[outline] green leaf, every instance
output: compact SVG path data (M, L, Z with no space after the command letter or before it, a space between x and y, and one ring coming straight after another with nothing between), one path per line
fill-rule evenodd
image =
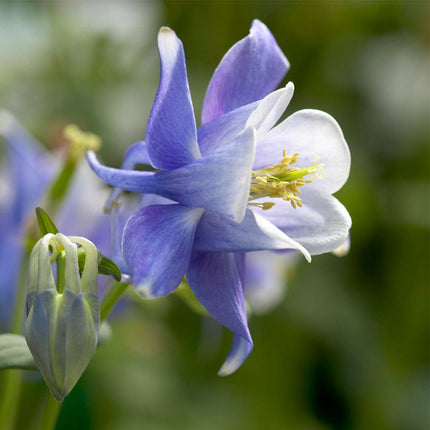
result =
M112 276L118 283L121 279L121 274L120 270L116 264L111 260L107 257L103 255L100 251L97 252L99 253L98 260L98 274ZM82 274L85 263L85 251L83 247L78 247L78 259L79 269Z
M15 369L38 370L33 358L27 345L24 337L20 335L7 333L0 335L0 370L17 368Z
M98 271L99 274L108 275L112 276L115 280L119 282L121 279L121 274L120 270L116 264L110 259L99 252Z
M58 233L58 229L57 228L52 220L46 212L46 211L39 207L37 207L36 210L36 214L40 232L41 237L42 237L49 233L57 234Z

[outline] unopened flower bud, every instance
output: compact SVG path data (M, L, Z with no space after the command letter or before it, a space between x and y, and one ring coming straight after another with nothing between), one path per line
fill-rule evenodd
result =
M61 233L53 234L49 233L42 237L33 248L30 259L26 305L25 337L29 348L53 396L60 401L71 391L88 365L95 351L97 345L100 315L98 296L97 292L98 256L96 247L89 240L79 237L67 237ZM85 262L81 276L78 261L78 249L76 244L80 244L85 251ZM55 261L57 268L56 280L51 269Z

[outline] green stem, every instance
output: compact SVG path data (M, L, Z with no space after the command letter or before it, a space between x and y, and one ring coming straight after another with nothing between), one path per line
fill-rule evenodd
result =
M67 191L73 176L75 169L77 161L71 154L69 149L69 153L63 167L49 191L48 200L50 207L48 207L48 211L51 211L59 206Z
M15 427L16 413L18 408L22 376L22 370L12 369L4 371L3 388L1 398L0 423L2 430L11 430Z
M39 430L53 430L55 429L58 417L61 407L62 403L54 399L50 393L49 393L45 404L45 408L39 425Z
M12 369L4 372L3 386L0 395L0 424L2 425L2 429L8 430L14 427L19 401L23 370L16 369ZM26 271L23 271L18 285L14 312L11 327L11 333L20 334L22 330L22 326L25 300L26 290ZM25 255L22 268L23 267L27 268L29 256Z
M129 284L123 283L115 283L109 290L103 299L101 304L100 319L101 323L105 319L113 307L127 288Z

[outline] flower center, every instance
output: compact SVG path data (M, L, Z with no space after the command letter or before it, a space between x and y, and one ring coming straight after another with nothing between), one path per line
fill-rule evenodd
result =
M265 197L276 198L280 198L290 202L293 208L302 207L301 199L298 195L302 186L307 183L311 183L316 177L323 177L323 164L318 164L319 159L315 156L315 162L309 167L304 168L290 167L298 161L299 153L295 153L291 156L286 156L286 151L284 148L283 153L283 157L280 163L258 170L252 172L249 201ZM276 202L269 202L257 203L251 202L250 205L256 206L266 210L274 206Z

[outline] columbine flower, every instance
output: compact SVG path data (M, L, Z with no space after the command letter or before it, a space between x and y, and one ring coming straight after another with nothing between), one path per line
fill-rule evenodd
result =
M60 160L53 156L31 137L11 114L5 111L0 111L0 135L5 141L5 158L1 168L0 183L0 268L2 275L0 281L0 327L6 327L10 320L14 302L15 292L20 279L26 229L29 218L34 216L34 208L41 203L44 194L60 168ZM110 228L108 217L104 216L100 208L106 199L106 192L85 163L81 162L78 167L68 193L59 210L57 226L67 234L77 234L90 238L105 255L109 254L109 238L105 231Z
M155 297L167 295L176 289L185 274L188 282L196 297L209 313L234 333L233 348L219 373L224 375L236 371L252 349L252 341L248 330L243 291L246 251L297 249L310 261L310 255L331 251L343 243L350 227L350 218L344 207L331 195L343 185L349 173L350 155L341 131L334 119L324 112L309 110L297 112L275 126L292 97L293 84L272 93L290 66L266 26L258 21L254 21L249 35L232 47L222 60L210 82L204 102L201 127L197 130L188 85L182 44L173 31L162 27L158 39L161 62L161 80L147 127L146 141L132 146L126 154L122 170L105 167L99 163L91 151L87 157L92 168L101 179L119 188L140 193L153 193L172 200L172 204L144 206L128 220L123 235L123 254L133 277L138 292L144 296ZM128 170L138 162L150 163L158 172L145 172Z

